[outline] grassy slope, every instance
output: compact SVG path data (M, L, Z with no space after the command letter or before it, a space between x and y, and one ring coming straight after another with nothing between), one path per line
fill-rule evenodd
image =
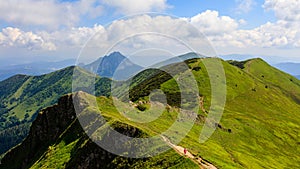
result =
M30 167L31 169L40 168L64 168L68 167L71 168L78 167L73 164L75 156L85 155L84 152L89 151L89 149L93 149L88 138L83 132L80 125L75 120L65 131L56 142L55 144L50 145L40 158ZM169 150L169 151L154 157L143 159L130 159L117 156L111 161L107 158L108 156L101 158L101 167L108 168L187 168L194 169L199 168L198 165L193 162L189 159L181 156L173 150ZM139 128L142 126L136 125L118 114L116 110L113 106L112 100L105 97L98 97L97 102L101 111L106 111L101 115L104 115L107 119L110 124L115 127L124 127L124 124L128 124L142 130L147 134L154 135L153 130L149 130L145 128ZM87 109L93 109L89 106L85 111L90 111Z
M232 129L232 134L220 129L204 144L196 144L196 138L193 143L187 139L181 143L187 146L194 145L194 151L218 166L223 168L238 167L247 167L260 168L264 167L271 168L296 167L300 160L297 154L299 150L295 149L299 143L299 136L300 122L299 117L300 107L293 97L300 98L299 92L291 97L288 92L298 91L300 82L293 78L294 84L290 80L291 76L272 68L260 59L256 59L246 63L246 68L242 70L223 61L227 79L227 101L221 124L226 129ZM195 138L200 133L191 131L191 138ZM264 74L265 78L262 78L260 74ZM291 89L289 91L284 90Z
M198 155L222 168L241 167L266 168L282 168L287 167L298 168L300 159L298 154L299 149L294 147L299 147L300 114L300 107L299 103L300 93L299 80L270 66L260 59L255 59L246 62L244 70L224 62L223 63L227 79L227 100L225 109L221 123L222 129L218 129L210 139L205 144L199 144L198 140L201 129L201 125L196 125L185 140L181 144L185 147L189 147L193 153ZM210 93L209 81L203 63L198 60L198 62L189 64L191 68L198 67L203 68L198 71L193 71L199 85L199 93L205 97L204 105L207 110L209 109ZM161 121L158 120L156 124L144 125L140 125L141 128L157 131L164 131L173 121L166 116L161 116ZM171 79L161 85L163 90L177 92L171 88L175 86L175 80ZM232 131L230 134L228 128ZM200 111L199 114L204 114Z
M300 97L300 81L292 77L269 66L263 61L259 59L256 59L245 62L245 68L241 69L223 61L223 64L227 79L227 100L225 110L220 125L221 125L207 142L200 144L198 141L200 132L204 121L199 120L184 140L180 143L183 147L187 147L192 153L209 161L218 167L225 168L299 168L300 160L299 154L300 106L298 100ZM123 116L114 108L111 100L103 97L99 97L98 102L99 108L106 118L124 122L141 129L151 135L165 131L173 123L176 118L178 109L174 108L168 111L166 109L163 114L156 120L146 124L135 123L127 119ZM200 59L195 62L189 63L190 68L201 67L201 69L195 69L193 72L199 85L199 93L205 97L204 106L209 111L210 92L210 88L206 70ZM163 158L176 159L179 155L171 151L149 160L144 166ZM173 78L165 82L161 85L161 89L171 92L175 82ZM195 167L193 163L178 162L178 165L194 166ZM205 115L200 109L199 114ZM59 151L66 151L64 148ZM232 132L227 132L229 128ZM179 90L175 88L173 91Z

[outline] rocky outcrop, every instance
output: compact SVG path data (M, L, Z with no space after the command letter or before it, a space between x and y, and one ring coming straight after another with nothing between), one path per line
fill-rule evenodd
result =
M72 95L67 95L60 98L57 104L47 108L41 111L38 115L36 119L32 124L28 137L19 145L8 152L1 161L0 168L26 168L31 165L35 161L33 160L37 158L43 153L45 149L47 149L49 145L53 144L58 138L74 120L76 116L72 100Z
M79 139L76 146L72 150L70 160L65 162L63 167L68 168L118 168L118 166L129 166L135 162L139 161L139 159L132 159L118 156L104 150L91 140L83 130L76 115L73 100L75 99L74 103L78 106L76 110L84 110L84 108L88 102L80 99L80 95L86 94L82 92L79 92L73 95L66 95L60 98L57 104L47 108L41 111L32 125L28 136L22 143L9 151L2 160L0 167L2 169L17 169L30 168L35 163L44 158L45 155L48 150L49 146L53 146L61 140L65 139L71 142L77 139ZM141 135L142 131L126 124L117 124L116 130L125 135L134 137L135 136ZM78 100L80 103L76 104Z

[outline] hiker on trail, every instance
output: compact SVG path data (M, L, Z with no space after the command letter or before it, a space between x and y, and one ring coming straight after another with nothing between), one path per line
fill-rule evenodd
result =
M186 156L187 151L186 147L185 149L184 147L184 153Z

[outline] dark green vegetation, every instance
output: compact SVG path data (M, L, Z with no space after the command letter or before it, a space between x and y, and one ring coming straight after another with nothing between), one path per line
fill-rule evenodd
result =
M248 61L241 61L243 62L232 60L228 61L228 63L229 63L240 68L240 69L244 69L245 67L245 63Z
M72 78L75 67L70 67L48 74L40 76L35 76L17 75L1 82L0 83L0 155L22 141L27 136L31 122L35 119L37 114L41 109L56 103L58 98L65 94L72 92ZM96 77L96 84L97 88L96 95L108 95L110 91L110 79ZM82 69L77 67L79 73L88 77L93 77L94 75ZM85 89L74 89L89 92L89 89ZM82 78L82 82L86 81Z
M299 146L300 142L299 134L300 128L300 81L295 78L272 67L260 59L254 59L241 62L228 62L222 61L226 75L227 93L227 99L223 116L220 122L214 124L218 130L204 143L198 142L202 127L210 110L211 93L210 80L203 62L215 59L216 58L207 58L205 59L191 59L186 61L189 69L183 71L192 71L199 86L199 94L203 99L204 106L199 111L195 125L179 145L187 148L191 153L208 161L219 168L300 168ZM43 110L31 128L31 133L23 143L5 156L0 167L5 168L16 168L22 166L26 168L74 168L80 166L84 168L94 168L100 165L106 168L200 168L192 160L182 157L172 150L151 158L141 159L132 159L115 156L96 146L82 131L70 107L70 101L62 101L57 105ZM179 90L175 80L184 72L179 71L173 78L165 72L153 69L140 72L131 82L130 99L142 110L135 116L147 118L146 110L150 108L148 94L154 89L161 89L167 96L169 105L157 119L148 123L136 123L126 118L115 108L111 98L103 97L98 97L97 102L101 113L116 130L122 131L131 136L151 136L164 131L170 127L176 120L178 113L178 107L184 107L177 101L181 99L178 94ZM165 67L168 69L179 70L181 62ZM181 129L171 134L176 135ZM89 112L93 107L85 109ZM123 86L119 86L121 92ZM65 99L70 97L65 95Z
M131 101L136 101L140 99L140 98L147 99L147 97L153 90L158 89L163 89L164 94L166 95L167 103L172 106L181 107L181 95L185 93L184 92L180 90L176 82L170 74L171 73L175 75L179 75L179 74L188 70L190 68L186 65L190 62L192 62L198 59L192 59L184 62L176 63L170 64L172 65L165 66L160 69L148 69L140 73L134 77L131 81L129 97ZM167 87L164 86L167 85ZM196 69L199 70L201 69Z

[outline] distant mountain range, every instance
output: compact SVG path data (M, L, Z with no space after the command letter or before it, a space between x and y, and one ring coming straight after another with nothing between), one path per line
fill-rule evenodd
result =
M77 65L83 68L102 77L112 78L116 80L125 80L133 76L139 72L144 69L143 67L133 63L132 61L119 52L114 52L110 54L99 58L95 61L86 65L82 64ZM58 62L35 62L26 64L18 65L13 65L0 68L0 81L4 80L10 77L18 74L36 76L45 74L50 73L55 71L66 67L75 65L75 60L69 59L71 60L66 60ZM189 53L183 55L166 60L160 63L152 66L158 67L174 63L180 62L187 59L195 58L199 58L200 55L193 53Z
M123 80L127 79L131 77L139 72L144 69L143 67L133 63L132 61L125 56L119 52L114 52L110 54L99 58L95 61L85 65L83 64L77 65L102 77L112 78L116 80ZM34 62L25 64L15 65L8 65L0 68L0 81L4 80L12 76L19 74L29 75L34 76L46 74L66 67L75 65L76 60L72 59L65 60L56 62ZM300 63L286 62L288 63L283 63L273 64L273 66L300 79ZM174 63L179 62L183 60L194 58L205 57L201 55L194 53L189 53L182 55L169 59L152 66L154 67L158 67ZM224 55L220 57L225 60L234 60L241 61L253 58L258 56L251 55L247 55L234 54L230 55Z
M65 60L56 62L34 62L25 64L17 65L9 65L2 67L0 67L0 81L1 81L10 77L14 75L20 74L36 76L36 75L40 75L49 73L66 67L71 66L75 64L75 60L71 59L67 59L69 60Z
M182 62L189 59L198 58L205 58L205 56L197 53L191 52L189 53L183 54L176 57L171 58L161 62L157 64L151 66L151 67L158 68L168 65L176 63Z
M273 65L277 68L292 75L293 75L299 79L300 79L300 63L297 63L287 62L285 63L280 63L275 65Z
M227 55L223 55L219 56L221 58L225 60L230 60L243 61L253 58L257 58L258 56L251 55L241 54L231 54Z
M116 80L125 80L141 71L144 68L140 66L135 64L119 52L114 52L106 56L102 57L91 63L82 67L87 70L92 72L100 76L101 77L105 77L112 78Z
M79 66L102 77L113 78L117 80L123 80L127 79L140 71L144 68L140 66L133 63L123 55L119 52L114 52L106 56L101 57L95 61L91 63L86 65L80 64ZM55 71L66 67L75 65L75 60L69 59L71 60L66 60L58 62L35 62L26 64L18 65L13 65L2 67L0 67L0 81L4 80L10 77L18 74L36 76L45 74L50 73Z

